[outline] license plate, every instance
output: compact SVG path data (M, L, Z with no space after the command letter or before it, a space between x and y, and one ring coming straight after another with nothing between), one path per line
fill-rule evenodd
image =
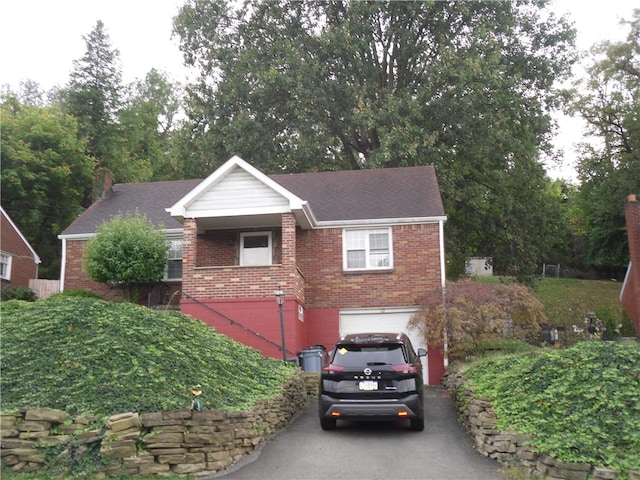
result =
M360 381L359 384L359 390L364 391L371 391L378 390L378 382L376 381Z

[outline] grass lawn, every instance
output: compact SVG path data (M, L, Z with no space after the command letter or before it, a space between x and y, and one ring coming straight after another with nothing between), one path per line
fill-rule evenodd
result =
M629 326L623 319L624 310L619 298L622 285L620 282L571 279L561 279L545 278L538 281L534 293L535 297L542 303L550 325L566 327L567 342L571 344L584 339L586 332L580 333L574 331L573 324L579 329L584 329L587 312L595 312L599 318L605 320L609 317L618 324L623 323L628 327L623 329L622 335L633 335L632 331L627 331ZM491 283L497 283L501 281L501 277L476 277L475 280Z

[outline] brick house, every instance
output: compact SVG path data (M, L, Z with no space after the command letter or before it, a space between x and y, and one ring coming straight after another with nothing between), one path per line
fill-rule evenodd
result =
M299 352L317 344L332 345L341 334L363 331L402 331L426 292L440 287L445 281L444 250L444 211L435 172L432 166L315 173L266 175L235 156L205 179L115 185L60 235L63 245L62 289L90 289L109 299L118 294L107 286L91 282L82 271L82 247L99 224L117 214L137 210L166 232L170 246L167 272L163 281L169 296L179 297L181 312L203 320L218 331L262 351L267 357L282 358L280 312L274 293L280 287L285 295L282 311L287 359L296 356ZM425 366L428 382L437 384L444 370L442 354L431 350ZM413 331L414 347L426 347L423 340Z
M38 266L41 262L40 258L3 208L0 206L0 284L2 289L8 286L21 287L29 287L29 279L36 279L38 275Z
M640 338L640 204L635 195L629 195L625 207L625 218L626 222L630 255L630 261L621 292L620 298L630 318L634 323L637 337Z

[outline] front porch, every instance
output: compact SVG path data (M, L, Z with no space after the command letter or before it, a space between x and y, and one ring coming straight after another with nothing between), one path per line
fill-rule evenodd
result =
M275 292L279 287L286 293L282 311L285 334L286 358L293 358L303 349L308 347L304 315L304 278L296 265L296 220L292 213L283 213L278 216L280 225L266 225L263 218L260 227L212 229L215 223L211 217L205 220L186 218L184 222L181 311L199 319L226 335L262 351L265 355L277 358L282 358L282 345L279 307L275 300ZM254 252L242 252L254 247L258 250L264 249L266 253L262 258ZM255 241L256 235L264 238L265 243Z

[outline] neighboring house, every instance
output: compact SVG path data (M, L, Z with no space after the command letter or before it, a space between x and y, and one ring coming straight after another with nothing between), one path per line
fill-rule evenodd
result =
M635 195L629 195L625 207L625 214L630 254L630 261L621 292L620 298L630 318L634 323L637 337L640 338L640 202L638 202Z
M330 347L341 334L363 331L403 331L427 292L440 288L445 282L444 249L444 211L435 172L432 166L314 173L265 175L238 157L233 157L206 179L136 184L116 184L60 235L63 243L62 289L89 289L113 299L114 290L88 280L81 267L84 242L95 233L97 226L117 214L138 211L165 231L171 244L168 269L163 284L171 286L173 292L179 292L181 312L203 320L218 331L262 351L267 357L282 358L279 308L274 293L280 287L285 293L283 313L287 359L319 343ZM428 361L428 382L438 383L444 370L442 354L432 349ZM416 347L427 347L415 332L411 332Z
M38 266L41 262L39 257L26 239L2 207L0 207L0 282L2 289L8 286L19 287L28 287L30 279L36 279L38 275Z

